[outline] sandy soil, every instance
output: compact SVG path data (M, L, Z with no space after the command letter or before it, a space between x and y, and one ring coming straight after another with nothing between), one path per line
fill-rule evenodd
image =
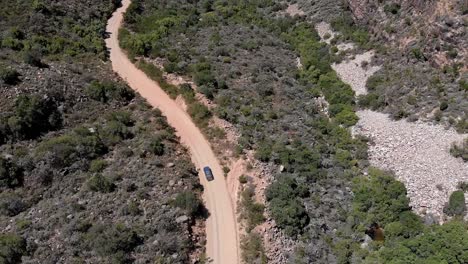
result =
M215 176L215 181L207 182L204 175L200 173L200 180L205 189L204 194L205 204L211 214L206 223L207 247L207 256L215 263L239 263L239 246L237 232L237 224L227 185L220 165L209 143L192 121L187 113L161 89L159 85L151 80L131 63L118 44L117 34L123 19L123 14L130 4L130 0L122 0L122 6L113 15L108 22L107 30L110 34L110 38L106 39L106 43L109 50L113 68L127 83L153 106L159 108L167 118L170 125L175 128L183 144L187 146L190 151L193 163L199 168L210 166Z

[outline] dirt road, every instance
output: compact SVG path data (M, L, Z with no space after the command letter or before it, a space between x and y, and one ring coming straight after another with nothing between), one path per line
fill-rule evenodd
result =
M204 193L205 204L210 214L206 224L207 246L207 256L215 263L229 264L238 262L238 241L235 215L221 167L209 143L192 121L188 114L180 107L161 89L159 85L150 79L141 71L133 65L118 45L118 30L123 20L123 14L130 4L130 0L122 0L122 7L118 9L108 21L107 32L110 33L110 38L106 39L107 48L110 49L110 57L113 69L135 90L142 96L154 107L159 108L166 117L170 125L175 128L183 144L189 148L193 162L199 168L210 166L215 176L215 181L207 182L203 174L199 174L200 180L205 188Z

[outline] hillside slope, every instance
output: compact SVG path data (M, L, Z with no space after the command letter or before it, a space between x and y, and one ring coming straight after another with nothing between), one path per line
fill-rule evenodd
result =
M199 198L202 189L198 183L197 173L186 150L182 146L160 111L154 109L116 77L107 61L104 41L106 20L117 6L118 1L2 1L0 28L0 107L1 111L0 124L0 263L115 263L173 261L186 264L195 250L202 251L203 233L203 207Z

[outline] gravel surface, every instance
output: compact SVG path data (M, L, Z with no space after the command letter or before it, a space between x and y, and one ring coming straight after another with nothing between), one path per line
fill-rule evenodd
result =
M398 179L406 185L410 199L410 204L417 213L422 215L429 213L437 217L439 221L443 221L442 213L444 205L447 201L450 193L456 190L457 184L462 181L468 181L468 164L450 155L449 151L451 143L455 141L461 142L464 137L453 130L447 130L442 127L423 123L410 123L404 120L396 121L390 120L386 114L366 110L357 112L360 119L352 131L369 137L372 141L369 147L369 157L371 165L386 170L394 171Z
M375 55L373 51L368 51L368 52L361 54L356 55L354 59L350 60L344 61L338 64L333 64L332 67L337 73L340 78L346 83L350 84L357 95L367 94L366 85L367 79L380 69L380 66L374 66L360 67L363 65L363 61L370 65L371 58Z
M451 192L457 189L457 184L462 181L468 181L468 164L450 155L449 150L452 142L461 142L467 135L458 134L453 130L448 130L441 126L420 122L411 123L405 120L395 121L391 120L387 114L367 110L356 112L360 120L353 129L353 133L368 136L371 140L369 147L369 160L372 165L381 169L393 171L398 179L404 183L407 189L410 200L410 204L415 212L421 215L431 214L440 222L444 221L443 208ZM369 51L332 66L342 80L350 85L357 95L366 94L366 80L381 68L377 66L363 66L364 61L369 62L374 55L373 51ZM322 38L327 33L335 35L327 23L318 23L316 28Z

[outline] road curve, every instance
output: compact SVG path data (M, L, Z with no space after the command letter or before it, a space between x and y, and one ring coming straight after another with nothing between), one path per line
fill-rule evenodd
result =
M174 127L183 144L189 148L193 162L199 168L210 166L215 176L215 181L207 182L201 172L199 178L204 187L204 196L205 204L210 214L206 224L207 248L207 255L214 263L231 264L239 263L238 255L239 247L235 215L221 167L209 143L202 134L185 111L180 107L162 90L158 84L150 79L131 62L119 46L117 35L123 20L123 15L130 4L131 0L123 0L120 8L116 10L109 20L106 31L111 35L106 41L106 45L110 52L110 59L112 63L113 70L125 80L131 88L138 92L143 97L154 107L159 108L167 118L169 124Z

